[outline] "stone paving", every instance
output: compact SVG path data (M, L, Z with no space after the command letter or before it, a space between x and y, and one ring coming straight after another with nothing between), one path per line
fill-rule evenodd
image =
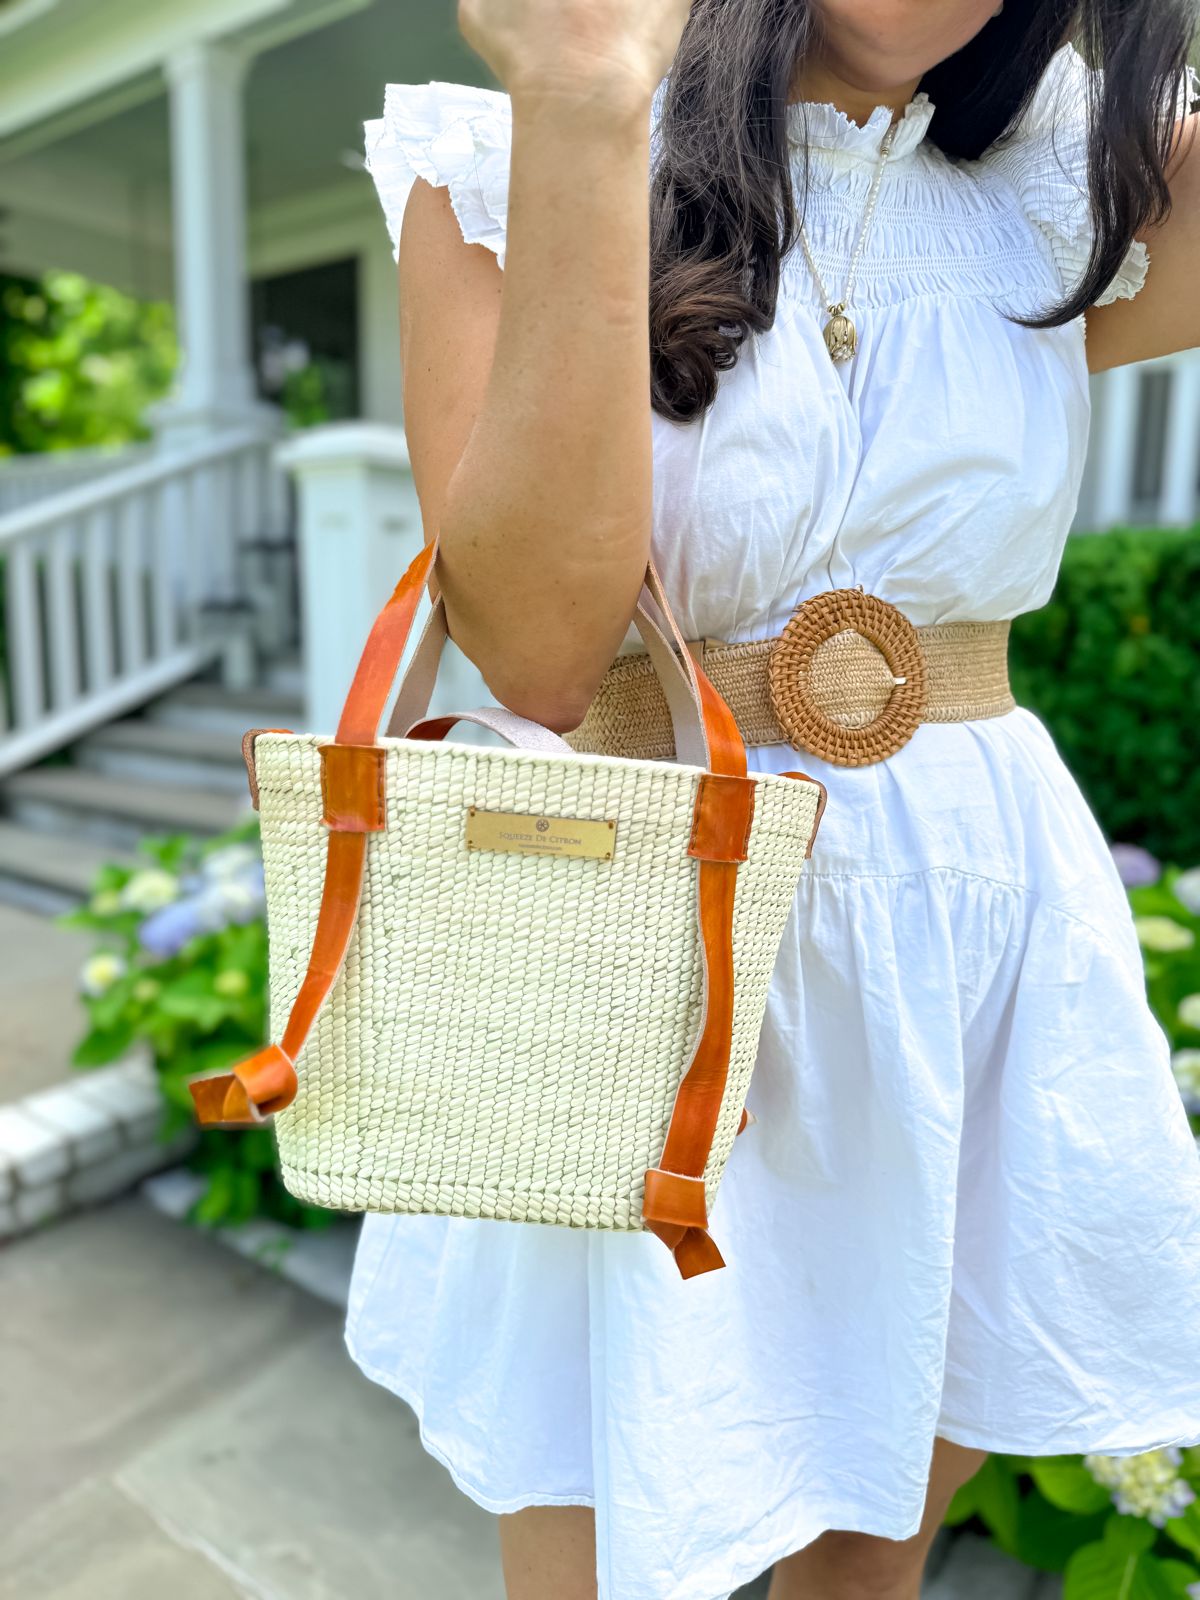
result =
M0 1013L5 1018L4 1036L0 1043L0 1104L9 1104L31 1093L63 1082L72 1050L87 1030L87 1015L75 992L78 970L95 947L95 936L85 931L64 928L35 913L0 903Z
M212 1600L241 1595L273 1600L503 1600L494 1519L460 1494L442 1468L420 1449L413 1413L362 1377L343 1350L340 1314L196 1232L154 1212L141 1199L126 1199L77 1215L0 1248L0 1406L8 1448L0 1454L0 1600Z

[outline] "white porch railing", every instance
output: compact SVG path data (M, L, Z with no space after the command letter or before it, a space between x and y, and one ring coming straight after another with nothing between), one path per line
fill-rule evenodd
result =
M85 483L91 483L149 459L155 450L152 444L136 444L117 450L85 449L0 458L0 516Z
M1189 351L1165 358L1114 368L1092 377L1093 422L1088 463L1075 524L1080 529L1103 531L1118 525L1188 527L1200 520L1200 351Z
M255 433L238 433L149 460L0 517L0 555L4 594L0 657L0 774L12 772L188 676L221 652L223 640L205 625L205 609L245 606L238 549L286 526L285 485L271 463L271 441Z

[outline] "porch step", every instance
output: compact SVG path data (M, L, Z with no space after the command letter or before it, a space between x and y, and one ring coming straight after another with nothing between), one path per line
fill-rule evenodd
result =
M126 718L93 730L75 745L76 761L88 770L139 783L192 786L199 789L242 795L247 787L241 754L239 735L202 726L188 727L142 718Z
M96 872L107 863L128 866L139 864L132 855L79 837L39 832L10 821L0 820L0 900L52 915L88 896Z
M183 785L130 781L76 767L44 767L17 773L0 786L0 807L14 824L44 833L65 834L100 845L130 850L144 833L184 831L202 834L220 833L249 812L249 800L244 791L236 796Z
M298 731L303 725L305 713L301 695L267 687L244 691L229 690L216 683L192 681L153 701L144 712L145 719L179 728L199 728L239 738L250 727L284 727Z

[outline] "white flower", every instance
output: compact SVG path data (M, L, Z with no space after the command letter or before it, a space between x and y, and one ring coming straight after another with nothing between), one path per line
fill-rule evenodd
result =
M257 865L260 859L260 852L251 844L242 843L225 846L214 851L203 859L200 867L207 878L220 881L240 876L249 872Z
M1173 891L1177 899L1192 915L1200 916L1200 867L1195 867L1181 874L1174 882Z
M264 903L261 884L252 879L220 879L209 885L198 898L196 903L201 925L206 931L216 932L232 924L243 924L262 914Z
M128 880L121 892L121 902L125 908L146 914L159 910L176 900L179 890L178 881L175 876L161 869L148 869L137 873Z
M1109 1489L1116 1509L1124 1514L1142 1517L1157 1527L1162 1527L1168 1519L1180 1515L1195 1498L1193 1489L1178 1473L1182 1458L1179 1448L1169 1447L1132 1456L1084 1455L1084 1464L1098 1483Z
M119 955L112 952L102 951L92 956L82 967L80 975L80 987L85 994L92 998L97 998L105 993L115 981L124 975L127 969L126 961Z
M1191 931L1170 917L1159 915L1145 915L1133 918L1139 941L1145 949L1158 953L1172 953L1192 948L1195 942L1195 936Z
M1185 1096L1200 1097L1200 1049L1186 1048L1177 1050L1171 1056L1171 1066L1177 1085Z
M1186 996L1179 1004L1178 1016L1181 1023L1188 1028L1200 1031L1200 992Z

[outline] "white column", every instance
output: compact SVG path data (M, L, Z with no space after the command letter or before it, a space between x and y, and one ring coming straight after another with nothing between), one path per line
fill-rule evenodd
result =
M403 411L397 268L392 256L386 229L372 227L370 238L359 257L358 279L359 293L359 355L364 417L374 421L401 424Z
M1097 426L1092 433L1091 448L1095 461L1094 524L1096 531L1105 531L1128 520L1131 515L1136 457L1140 393L1140 373L1137 366L1123 365L1103 373L1103 400Z
M423 525L402 430L370 423L340 423L302 431L276 450L276 461L295 476L299 501L301 608L306 694L306 728L317 734L333 734L370 626L423 542ZM474 665L448 641L430 707L436 712L471 709L495 701ZM464 724L451 735L457 742L494 742ZM423 601L413 632L413 644L428 612Z
M1166 526L1188 527L1197 519L1200 478L1200 353L1187 351L1172 359L1170 405L1164 456L1164 476L1160 520Z
M242 107L247 61L243 54L220 43L203 42L185 45L164 63L170 102L174 267L177 319L184 363L175 397L159 411L156 420L178 440L207 435L226 427L251 424L265 412L256 399L249 344L249 303L245 239L244 141Z

